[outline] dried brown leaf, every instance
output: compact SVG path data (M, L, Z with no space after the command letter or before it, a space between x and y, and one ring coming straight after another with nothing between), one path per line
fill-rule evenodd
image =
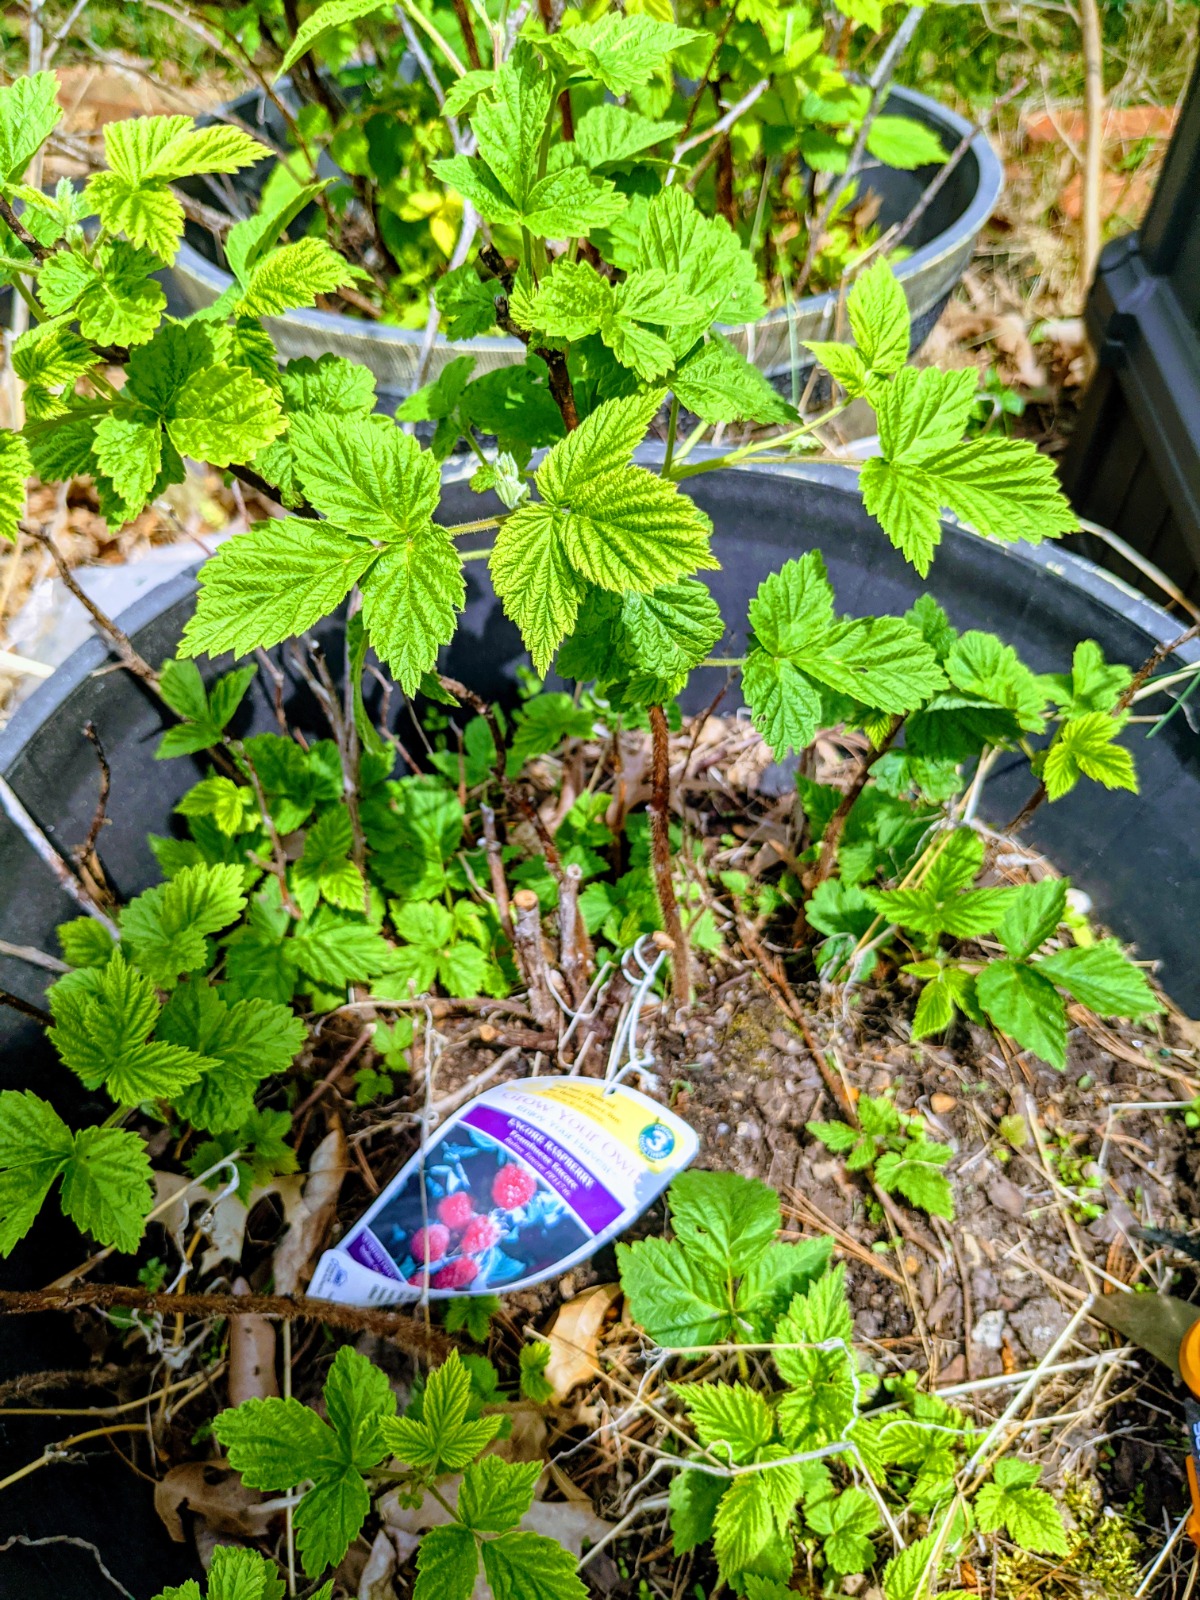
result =
M552 1385L555 1400L562 1401L576 1385L590 1380L597 1372L597 1356L600 1333L609 1310L621 1294L620 1284L604 1284L585 1290L561 1307L548 1333L551 1351L544 1378Z

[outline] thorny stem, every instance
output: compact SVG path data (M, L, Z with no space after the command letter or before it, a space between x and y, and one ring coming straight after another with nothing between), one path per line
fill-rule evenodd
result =
M561 351L533 346L535 352L547 365L549 390L569 433L578 427L579 419L565 354ZM511 292L514 274L499 251L492 245L486 244L480 248L479 259L500 283L504 292L495 301L497 326L530 347L530 334L514 322L509 311L508 296Z
M75 853L75 860L80 873L89 875L97 893L105 888L104 873L95 849L100 832L106 820L106 810L111 787L111 771L104 748L95 725L90 720L84 724L83 733L96 750L100 773L100 782L97 806L85 840Z
M439 682L446 691L469 706L487 723L497 753L495 778L505 795L521 812L534 828L544 853L548 868L557 881L561 881L562 871L560 854L548 829L536 807L521 786L508 777L505 768L505 745L492 707L471 689L455 679L439 674Z
M649 707L652 738L652 796L650 807L653 864L656 891L666 933L671 942L672 995L676 1006L683 1009L689 1006L691 998L691 984L688 940L681 919L672 881L669 819L670 809L669 733L665 713L660 704Z
M873 767L893 745L903 724L904 718L897 714L892 720L891 727L878 746L865 754L855 772L850 784L830 819L823 837L820 855L809 887L814 889L829 878L835 869L837 848L850 812L867 784Z
M394 1311L349 1306L303 1295L237 1295L218 1293L184 1294L148 1291L139 1287L116 1284L78 1284L71 1287L21 1291L0 1290L0 1316L32 1314L48 1311L68 1311L85 1307L106 1309L117 1306L145 1313L222 1318L250 1314L286 1320L303 1319L354 1332L370 1332L390 1340L410 1354L443 1361L453 1346L453 1341L438 1328L429 1328L409 1315Z
M45 1028L53 1027L53 1017L45 1010L3 989L0 989L0 1005L5 1006L31 1018Z
M469 65L472 70L482 70L482 61L472 19L465 0L452 0L454 12L459 25L467 55Z
M127 634L90 599L78 583L57 544L49 533L26 525L24 530L51 554L63 584L85 609L101 631L114 647L124 666L157 692L159 680L157 673L136 650Z
M32 817L5 778L0 775L0 807L42 861L47 865L66 894L87 914L99 922L116 942L119 938L119 932L116 925L98 904L86 886L59 853Z
M272 855L271 869L280 886L281 902L290 915L298 919L303 915L291 896L287 881L287 859L277 828L269 810L260 778L243 742L239 741L229 743L230 750L236 759L243 763L248 773L271 845Z
M16 214L8 200L0 196L0 216L14 235L30 252L36 262L41 264L54 252L38 241Z

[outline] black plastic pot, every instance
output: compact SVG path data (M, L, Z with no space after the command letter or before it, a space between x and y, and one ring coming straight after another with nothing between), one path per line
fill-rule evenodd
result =
M912 312L914 350L924 342L961 277L1004 183L1002 165L984 133L927 95L898 86L891 91L885 111L913 119L935 133L948 155L966 138L967 150L904 244L909 253L895 267ZM378 392L389 410L413 389L420 364L424 332L308 308L265 320L281 357L318 356L328 350L365 364L376 376ZM755 323L723 330L764 373L780 384L812 363L799 341L844 337L844 317L839 317L841 295L832 291L803 297L795 305L770 311ZM198 309L213 302L232 282L213 233L189 221L183 245L167 278L168 288L182 313ZM859 179L863 192L879 197L879 225L885 229L903 222L939 169L934 165L911 171L868 165ZM440 336L424 369L426 381L433 381L452 358L465 352L476 356L478 374L525 359L525 346L511 337L481 337L453 344ZM257 90L235 100L228 109L248 126L259 128L278 145L287 141L279 108ZM267 161L230 180L232 192L252 203L272 168ZM214 190L200 179L183 184L211 206ZM337 169L324 157L321 171L333 175Z
M928 586L958 626L996 629L1036 670L1062 670L1080 638L1096 638L1109 658L1135 665L1180 629L1166 614L1091 565L1053 547L998 547L949 524L927 586L892 548L862 508L852 471L813 466L795 469L718 472L687 485L713 518L723 570L706 576L732 627L729 648L738 650L748 599L764 576L790 556L821 548L843 608L856 612L901 611ZM1200 1006L1200 978L1194 958L1195 885L1200 879L1200 742L1181 714L1155 739L1135 746L1143 789L1140 797L1087 784L1067 801L1040 809L1029 835L1094 899L1098 916L1145 955L1160 958L1165 985L1184 1008ZM93 720L113 761L112 819L99 844L111 880L122 897L138 892L158 877L144 835L169 830L172 806L201 770L198 761L153 761L161 720L156 704L130 675L112 670L98 641L81 649L25 704L0 740L0 769L49 836L65 851L85 836L96 802L95 755L79 730ZM89 1446L89 1464L48 1468L0 1495L0 1544L12 1533L78 1535L98 1545L112 1571L139 1599L190 1574L188 1555L169 1541L143 1489L102 1443ZM77 913L21 836L0 816L0 939L55 951L54 926ZM471 564L466 614L444 668L488 697L510 697L524 653L480 566ZM36 1087L76 1122L99 1110L58 1063L34 1024L0 1006L0 1087ZM69 1545L8 1551L0 1592L40 1600L98 1592L92 1557ZM0 1319L0 1382L27 1370L78 1367L86 1359L68 1318ZM195 582L185 576L160 587L121 618L140 650L155 664L173 651L194 603ZM73 1230L47 1222L18 1247L4 1274L14 1287L46 1283L85 1254ZM73 1430L67 1421L12 1419L0 1422L0 1477ZM1001 823L1022 803L1032 785L1023 761L990 778L982 811ZM0 957L0 987L37 1002L44 976L34 967ZM448 486L441 513L448 522L480 514L480 501L461 483ZM275 726L261 681L244 706L246 725ZM689 691L694 710L710 701L724 674L698 673ZM338 623L325 626L328 658L337 660ZM1184 648L1179 664L1200 659L1200 647ZM296 714L318 730L297 694Z
M1194 601L1200 601L1200 203L1200 63L1198 59L1181 116L1167 152L1151 203L1139 231L1111 241L1102 252L1086 306L1087 328L1098 358L1063 465L1064 486L1081 513L1113 531L1157 566ZM1095 536L1084 534L1077 541L1088 554L1136 585L1158 593L1139 570Z

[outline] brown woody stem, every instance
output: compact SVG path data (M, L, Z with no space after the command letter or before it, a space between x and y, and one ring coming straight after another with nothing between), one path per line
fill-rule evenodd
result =
M517 890L512 900L514 949L517 961L527 984L530 1008L537 1023L544 1029L557 1031L560 1013L551 989L541 927L540 910L537 896L531 889Z
M893 719L891 726L879 746L865 754L831 818L824 832L820 855L809 886L813 889L829 878L835 869L837 849L849 815L867 783L874 765L893 745L903 724L903 717L897 715Z
M453 1341L443 1332L401 1312L349 1306L306 1296L255 1295L237 1296L231 1294L155 1292L118 1284L81 1285L25 1291L0 1291L0 1315L17 1315L88 1308L105 1309L116 1306L149 1313L178 1314L194 1317L230 1317L250 1313L272 1318L310 1320L349 1331L370 1332L391 1340L410 1353L442 1361L453 1347Z
M115 649L124 666L158 692L158 675L138 652L125 632L92 601L76 580L68 564L51 535L40 530L26 527L26 531L51 554L63 584L84 608Z
M16 214L8 200L0 196L0 216L14 235L30 252L36 262L42 263L54 252L37 240Z
M671 941L672 993L676 1006L686 1008L691 1002L690 956L687 935L682 923L672 881L669 821L670 807L669 735L666 716L662 706L649 707L652 741L652 796L650 804L652 851L655 885L666 934Z

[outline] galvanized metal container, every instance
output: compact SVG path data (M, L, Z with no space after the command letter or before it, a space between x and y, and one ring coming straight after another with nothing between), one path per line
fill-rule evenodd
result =
M1002 166L985 135L936 101L911 89L893 88L885 109L890 114L910 117L935 131L948 154L969 137L968 149L905 242L910 253L896 267L912 313L914 349L924 341L969 262L979 234L998 198L1003 182ZM374 373L380 398L393 406L416 386L424 333L312 308L264 321L283 359L333 352L363 363ZM838 315L838 292L805 296L790 307L773 310L757 322L724 330L761 370L782 386L812 363L801 347L802 340L840 338L845 320ZM220 246L213 234L192 223L168 279L174 302L185 313L211 304L232 281L220 261ZM862 185L880 198L879 222L885 229L908 217L938 169L933 165L909 172L879 166L864 171ZM463 353L475 355L477 375L524 359L524 346L509 337L484 337L453 343L439 337L425 368L425 382L435 379L450 360ZM244 96L229 107L243 122L279 140L283 132L277 108L260 92ZM212 205L213 194L206 190L201 197Z

